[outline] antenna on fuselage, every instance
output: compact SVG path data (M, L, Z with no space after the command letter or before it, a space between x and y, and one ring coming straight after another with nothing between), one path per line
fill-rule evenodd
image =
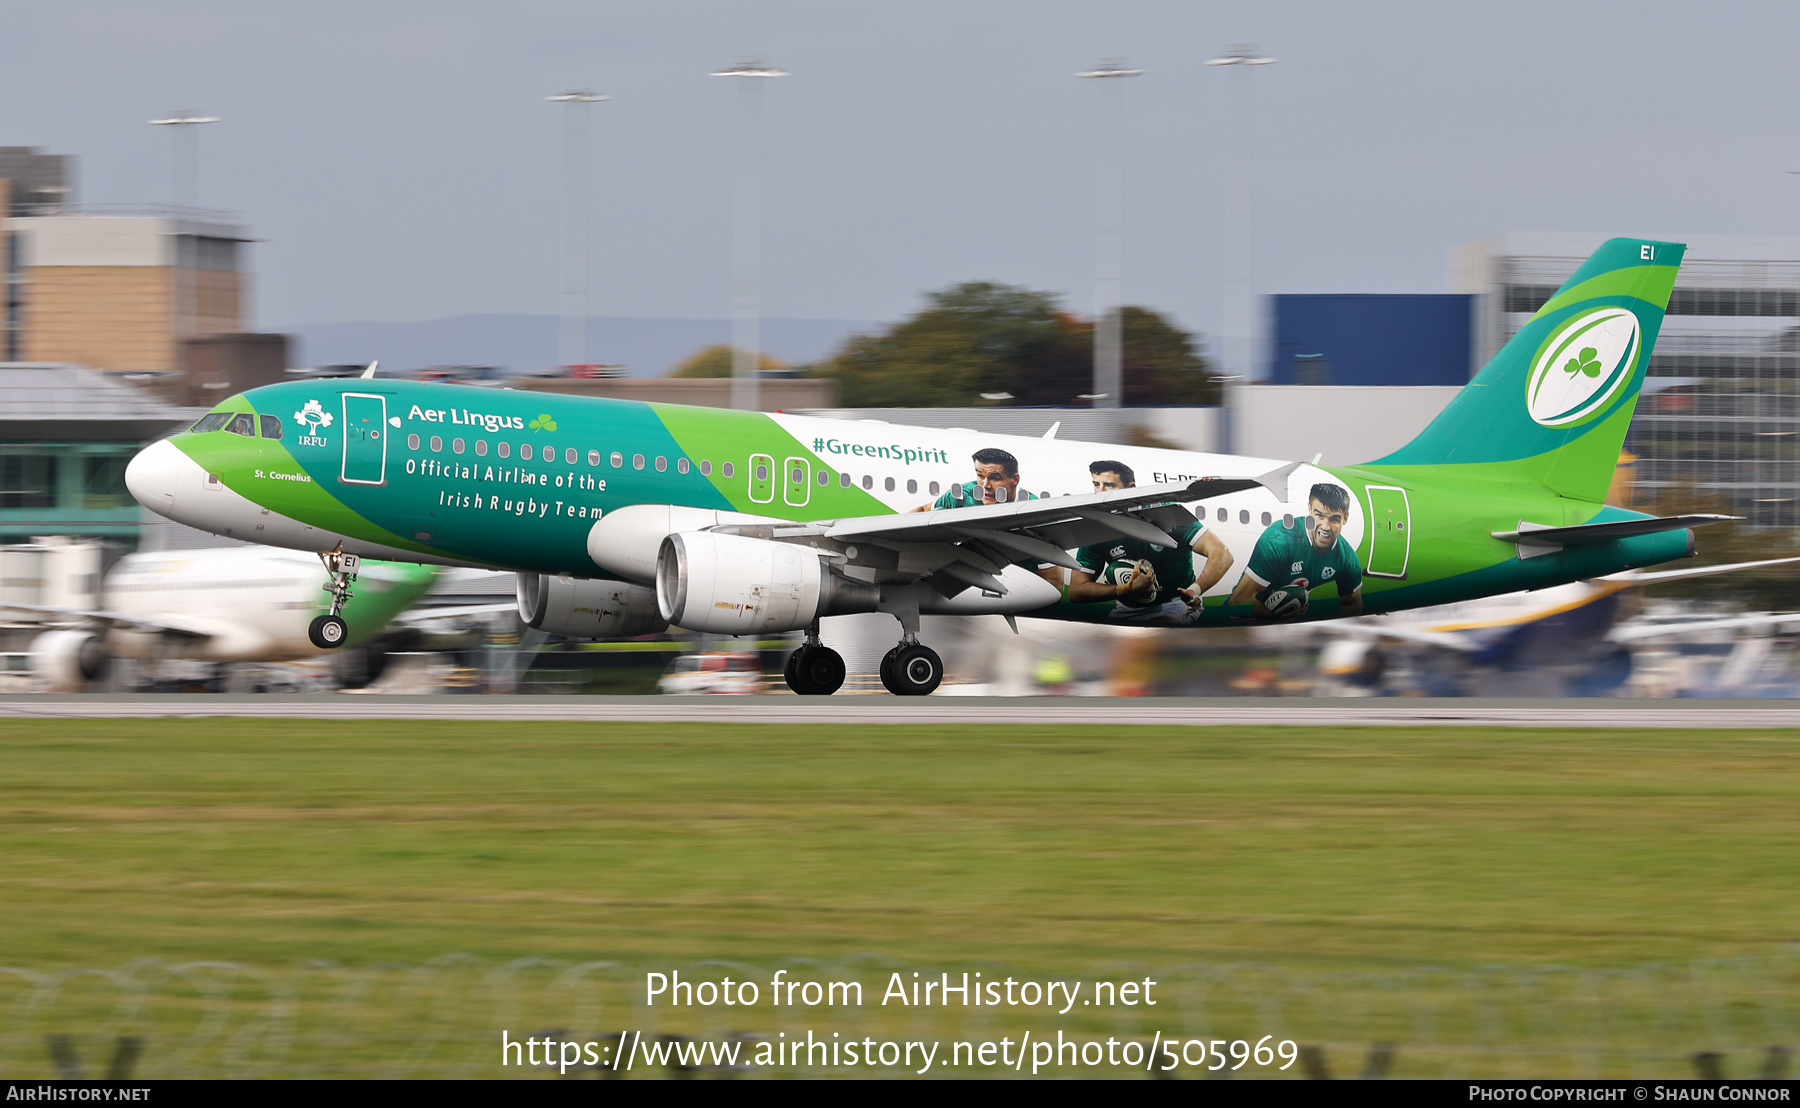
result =
M361 375L361 379L373 379L378 365L378 359L371 362Z

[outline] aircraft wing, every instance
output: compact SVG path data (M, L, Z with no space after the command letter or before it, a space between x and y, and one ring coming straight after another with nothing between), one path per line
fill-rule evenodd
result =
M0 607L0 611L14 611L27 612L43 617L45 622L88 622L122 630L171 634L193 638L211 638L217 631L205 621L187 621L165 617L128 616L104 611L88 611L45 606L7 604Z
M1483 649L1480 644L1464 636L1453 633L1414 628L1393 627L1374 623L1359 623L1352 620L1321 624L1318 628L1329 633L1358 638L1383 638L1442 648L1465 653L1472 653Z
M1066 551L1117 537L1135 538L1161 546L1181 546L1167 531L1194 518L1180 503L1203 500L1264 486L1285 498L1287 478L1301 463L1295 463L1256 477L1205 478L1189 483L1169 483L1083 495L838 520L821 525L825 538L895 547L912 544L981 544L997 549L1002 561L1018 558L1035 559L1073 569L1083 568Z
M1614 629L1607 637L1609 641L1624 643L1687 634L1697 632L1800 622L1800 613L1755 613L1748 615L1714 618L1701 618L1680 622L1621 626Z
M1652 572L1632 570L1594 579L1599 581L1637 586L1702 577L1755 568L1800 562L1800 557L1784 558Z

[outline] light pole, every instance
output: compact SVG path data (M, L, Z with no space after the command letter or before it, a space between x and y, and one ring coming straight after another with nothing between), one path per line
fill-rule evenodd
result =
M560 360L564 367L585 363L586 321L589 271L588 196L587 178L589 129L586 105L607 100L607 96L583 89L544 98L549 102L566 104L565 115L565 217L560 342Z
M170 127L171 145L172 209L177 217L193 213L198 205L198 156L196 126L220 121L218 117L204 116L191 109L176 110L164 118L150 120L150 125ZM175 253L173 260L171 329L174 337L171 364L185 369L182 341L198 332L197 288L198 240L182 234L180 222L172 222ZM183 265L183 240L192 246L193 254Z
M149 121L151 125L171 127L172 143L171 147L172 205L179 208L192 208L197 206L197 137L193 131L194 126L219 122L219 117L203 116L191 109L183 109L171 113L168 117Z
M760 409L759 382L760 262L761 80L787 76L787 72L756 62L747 62L711 73L716 77L738 78L738 154L736 172L734 262L734 310L732 376L732 408L743 410Z
M1118 408L1123 403L1121 313L1123 162L1118 82L1109 80L1101 84L1097 139L1095 276L1096 294L1092 402L1095 407ZM1075 74L1082 79L1126 78L1141 75L1142 70L1127 67L1122 59L1105 59L1092 69Z
M1233 71L1230 128L1231 166L1228 193L1225 242L1224 367L1229 373L1248 378L1252 373L1252 310L1251 295L1253 264L1252 236L1254 155L1252 87L1249 80L1250 67L1272 64L1276 59L1260 55L1253 44L1234 45L1225 55L1207 60L1208 66L1232 66Z

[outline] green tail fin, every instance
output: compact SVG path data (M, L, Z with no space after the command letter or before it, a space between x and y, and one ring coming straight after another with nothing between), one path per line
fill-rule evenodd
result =
M1483 465L1535 481L1561 496L1598 503L1603 500L1614 471L1685 248L1684 244L1615 238L1604 243L1411 444L1371 465Z

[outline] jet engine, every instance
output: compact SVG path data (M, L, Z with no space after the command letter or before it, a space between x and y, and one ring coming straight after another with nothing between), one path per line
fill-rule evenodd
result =
M517 573L516 578L518 613L527 626L553 634L585 639L624 638L660 632L667 628L667 619L658 615L656 596L651 588L613 580L585 579L530 573Z
M802 630L823 616L876 611L879 597L877 586L837 573L816 548L715 532L681 532L665 537L656 565L656 598L663 619L689 630L732 635Z
M105 674L109 659L98 637L86 631L70 630L52 630L39 635L31 642L29 653L30 672L39 683L57 691L81 691L88 683L99 679Z

